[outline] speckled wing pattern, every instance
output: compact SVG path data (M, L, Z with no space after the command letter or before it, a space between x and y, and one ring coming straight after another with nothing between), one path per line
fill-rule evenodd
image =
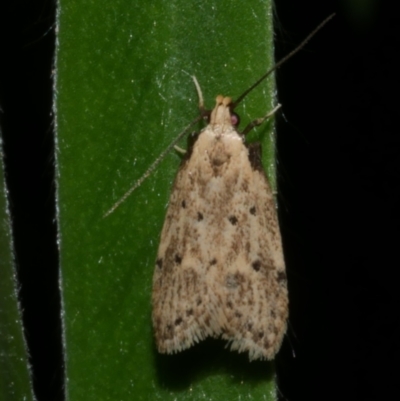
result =
M285 332L288 315L288 301L285 268L280 233L273 194L260 163L254 162L242 137L231 123L230 98L219 96L208 125L199 135L188 158L183 161L175 180L161 237L153 279L152 316L157 347L160 353L174 353L183 350L208 337L228 339L232 350L249 353L250 360L261 359L273 359L280 347Z

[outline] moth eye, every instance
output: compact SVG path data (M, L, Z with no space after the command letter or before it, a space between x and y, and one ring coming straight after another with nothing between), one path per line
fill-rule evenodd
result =
M210 122L211 114L211 110L203 110L202 113L203 120L205 120L207 124L208 123Z
M231 124L236 127L240 124L240 119L239 115L233 112L231 112Z

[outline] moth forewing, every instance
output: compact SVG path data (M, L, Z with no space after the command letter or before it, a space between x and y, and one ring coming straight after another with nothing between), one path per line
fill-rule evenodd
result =
M285 332L288 309L285 269L280 235L273 194L265 174L259 163L255 163L251 158L242 136L232 123L231 98L218 96L207 127L201 131L190 153L190 157L183 161L174 183L161 237L153 280L153 323L158 350L163 353L176 353L207 337L220 337L229 341L233 350L249 353L250 359L272 359L278 350Z

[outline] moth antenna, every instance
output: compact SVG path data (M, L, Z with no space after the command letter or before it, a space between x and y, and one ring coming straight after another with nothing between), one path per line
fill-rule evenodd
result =
M103 215L103 218L107 217L117 209L132 193L136 189L140 186L143 182L156 168L165 157L179 141L182 138L188 133L191 127L203 119L203 114L200 114L197 118L192 121L166 148L150 166L146 171L134 184L110 209Z
M329 16L316 27L298 46L284 57L278 62L269 70L263 75L249 88L240 95L231 105L232 111L245 97L265 79L273 72L276 70L289 59L302 49L312 37L330 21L336 14L335 12Z

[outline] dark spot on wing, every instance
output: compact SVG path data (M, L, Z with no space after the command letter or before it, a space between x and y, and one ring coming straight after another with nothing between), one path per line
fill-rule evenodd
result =
M198 221L202 221L203 219L203 214L199 212L197 214L197 219Z
M257 142L248 145L249 156L249 160L253 170L264 171L263 169L261 157L261 144Z
M174 329L172 325L173 324L167 324L165 328L165 334L164 338L172 338L174 334Z
M182 208L186 208L186 201L184 200L182 200L181 204Z
M259 260L254 261L252 262L252 266L255 271L259 271L261 267L261 261Z
M278 273L278 278L277 278L279 282L285 282L287 281L287 277L285 272L283 271Z
M176 264L181 264L182 260L182 259L181 255L177 254L175 254L175 259L174 259Z
M227 288L231 289L235 289L239 286L243 285L243 284L245 281L243 274L236 272L238 273L231 274L227 274L225 280L225 284Z
M187 141L187 148L183 158L182 159L181 167L179 168L183 168L188 160L190 159L192 154L194 145L196 142L199 136L199 132L194 131L188 136Z
M175 326L176 326L180 325L183 321L184 320L180 317L179 317L175 320L174 324L175 322Z
M236 225L238 221L237 217L233 215L231 216L229 216L228 219L232 225Z
M163 260L162 258L158 258L156 262L156 266L161 269L163 265Z
M257 207L253 206L249 209L250 213L250 214L255 215L256 215L256 208Z

